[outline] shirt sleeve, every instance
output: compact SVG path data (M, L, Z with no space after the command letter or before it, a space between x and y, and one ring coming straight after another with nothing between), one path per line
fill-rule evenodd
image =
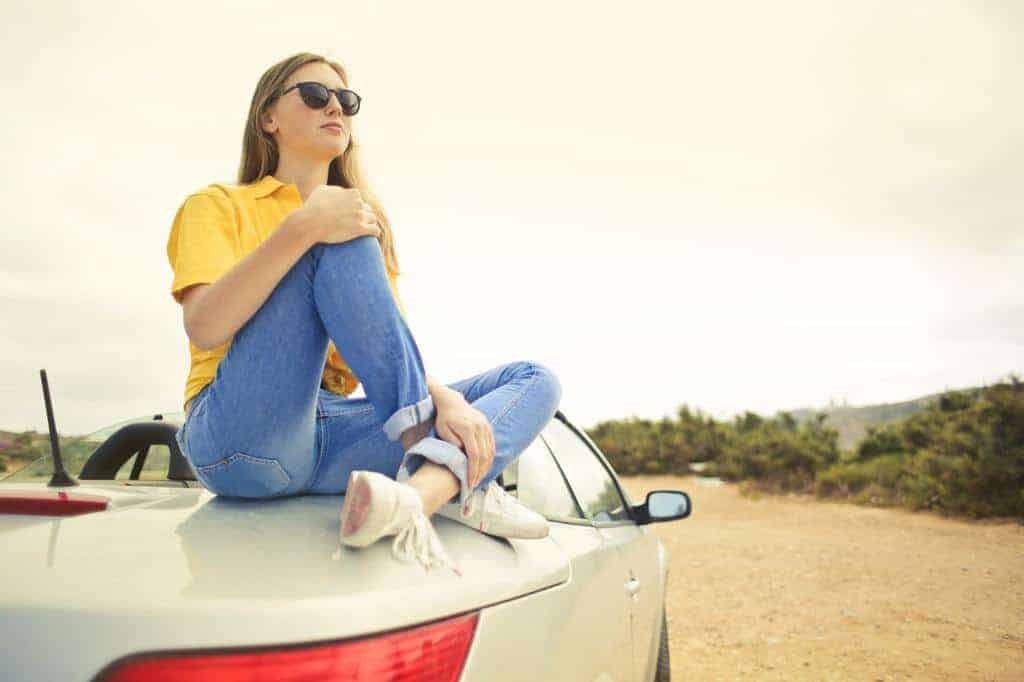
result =
M239 248L238 233L234 212L228 197L213 191L204 190L189 195L178 209L173 220L166 247L168 259L173 273L171 293L176 302L181 303L180 293L182 289L197 283L213 283L238 261Z

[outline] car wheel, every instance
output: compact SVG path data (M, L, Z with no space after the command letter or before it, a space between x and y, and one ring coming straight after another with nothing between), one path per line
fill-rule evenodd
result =
M661 634L659 652L657 661L655 682L670 682L670 666L669 643L667 619L664 604L663 606Z

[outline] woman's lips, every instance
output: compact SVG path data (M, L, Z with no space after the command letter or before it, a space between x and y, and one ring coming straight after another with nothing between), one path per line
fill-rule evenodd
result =
M323 129L336 134L340 134L344 131L342 131L341 127L328 125L326 126L322 126L322 130Z

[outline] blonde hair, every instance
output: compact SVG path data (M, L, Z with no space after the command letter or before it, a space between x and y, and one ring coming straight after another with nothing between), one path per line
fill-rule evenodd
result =
M238 184L253 183L276 171L279 155L276 143L271 135L262 129L260 120L274 94L278 92L292 73L306 64L317 62L325 63L334 69L348 88L349 80L343 65L321 55L301 51L269 67L260 78L253 95L244 131L241 160L238 175ZM394 275L401 274L396 253L394 235L388 218L379 201L369 188L362 171L359 156L359 146L354 132L350 130L349 144L342 155L332 160L329 166L327 184L359 189L363 200L370 205L376 216L381 232L379 239L386 267Z

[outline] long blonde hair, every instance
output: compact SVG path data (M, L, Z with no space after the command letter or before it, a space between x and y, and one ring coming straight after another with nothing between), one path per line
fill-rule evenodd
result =
M238 175L238 184L253 183L276 171L279 155L276 143L271 135L261 128L260 119L273 95L279 90L294 71L308 63L323 62L334 69L348 88L349 79L343 66L337 62L315 53L301 52L286 58L267 69L258 81L251 102L244 133L241 160ZM362 171L359 156L359 146L354 132L349 130L350 140L348 146L341 156L332 160L329 166L327 184L359 189L363 200L371 206L381 230L379 240L387 269L395 275L401 274L396 253L394 235L388 218L379 201L369 188Z

